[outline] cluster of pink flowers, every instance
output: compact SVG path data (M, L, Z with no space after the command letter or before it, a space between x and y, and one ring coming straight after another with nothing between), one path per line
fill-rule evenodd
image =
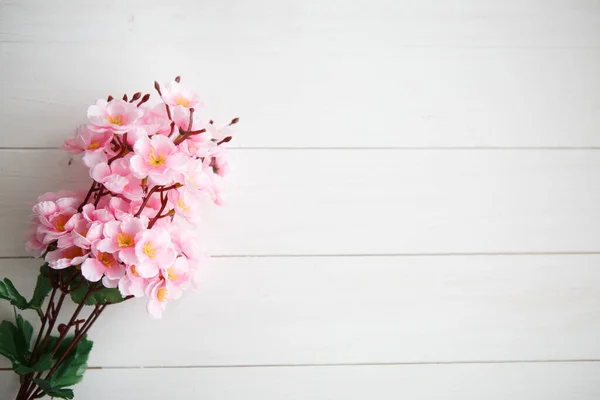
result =
M210 120L202 120L199 110L202 106L195 93L182 86L177 78L162 89L156 82L155 87L162 101L154 106L146 105L151 95L134 94L131 98L99 100L87 110L88 124L78 128L73 136L65 141L64 149L73 154L83 153L83 160L94 182L87 193L44 193L33 208L32 226L27 248L45 259L51 268L60 269L76 266L89 282L101 282L106 288L118 288L122 296L148 297L147 311L154 317L160 317L168 301L180 297L183 290L196 285L198 270L207 259L190 227L198 221L200 212L207 201L221 204L220 181L229 168L221 145L231 140L231 127L237 119L228 124L217 124Z

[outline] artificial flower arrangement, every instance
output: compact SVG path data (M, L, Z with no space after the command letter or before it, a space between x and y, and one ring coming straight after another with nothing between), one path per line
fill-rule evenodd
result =
M179 77L162 88L155 82L160 103L149 107L150 94L135 93L130 97L100 99L87 110L88 124L78 128L73 136L65 141L63 148L71 154L83 153L83 160L93 181L87 193L59 192L42 194L34 206L27 249L44 260L31 301L21 295L8 278L0 282L0 298L10 301L15 310L15 322L4 320L0 325L0 353L11 361L13 370L20 376L21 386L16 400L28 400L49 396L55 398L71 399L75 396L71 387L82 380L93 343L86 337L89 330L107 306L138 297L147 298L147 312L158 319L169 301L179 298L184 290L197 287L198 271L207 259L192 230L205 203L221 204L220 183L229 168L222 145L231 140L231 126L239 121L236 117L228 124L218 124L210 120L203 120L199 111L202 106L196 94L182 85ZM35 310L41 322L38 334L33 338L33 325L16 310ZM78 305L71 316L60 315L68 298ZM81 314L86 305L92 308L85 318Z

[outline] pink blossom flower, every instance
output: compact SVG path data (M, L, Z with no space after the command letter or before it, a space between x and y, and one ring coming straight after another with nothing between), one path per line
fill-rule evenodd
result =
M138 235L146 229L146 223L139 218L130 216L121 221L113 221L107 222L104 226L104 239L98 242L97 247L99 251L117 254L120 260L128 264L135 264L137 261L135 250Z
M96 181L103 184L108 190L116 194L121 194L126 198L130 200L135 200L140 199L143 195L143 190L141 186L141 180L133 176L129 167L130 158L122 158L114 161L110 166L106 163L101 163L94 166L90 171L91 177Z
M157 134L168 135L171 130L171 122L168 117L165 106L164 104L158 104L151 108L143 108L143 115L140 121L140 125L143 126L143 129L151 134Z
M213 157L210 164L212 168L214 173L222 177L228 174L230 170L229 164L227 160L224 158L222 153L218 153L218 154L213 155Z
M146 293L149 298L147 306L147 310L152 317L156 318L160 318L169 300L175 300L181 297L184 288L189 280L189 269L186 257L178 257L173 264L165 270L162 270L160 279L152 281L146 288Z
M195 223L199 221L201 217L200 215L201 205L198 196L198 194L191 191L185 186L178 189L168 191L168 199L174 207L176 213L182 216L191 223Z
M104 224L99 221L92 222L87 220L80 214L75 214L67 223L65 227L71 234L60 237L57 242L57 246L59 249L63 249L76 246L86 250L90 248L92 245L103 237L102 233Z
M145 290L149 283L149 281L144 278L140 276L135 265L128 265L126 268L126 275L122 277L119 281L118 286L120 292L124 297L127 296L132 295L136 297L143 297L145 294Z
M134 145L134 154L130 161L131 171L136 178L142 179L148 177L152 184L161 185L166 185L173 184L176 172L184 170L188 159L183 153L179 152L172 140L165 136L159 135L155 135L150 139L146 137L140 137Z
M63 190L56 192L47 192L39 196L37 200L38 202L47 201L52 201L54 202L60 199L65 198L73 198L75 203L83 201L83 196L79 192Z
M61 148L72 154L77 154L85 151L89 152L104 151L110 148L110 144L114 134L110 131L91 131L86 125L81 125L76 130L74 135L66 140Z
M180 298L183 290L189 281L189 267L187 257L180 256L175 261L172 266L161 272L163 278L168 292L168 298L174 300Z
M166 104L172 107L176 107L179 106L185 108L196 108L202 107L202 103L198 99L197 94L193 92L176 81L172 81L163 88L162 93L162 97Z
M127 142L130 146L134 146L136 141L141 137L149 137L148 131L142 126L137 126L127 132Z
M168 289L164 280L159 280L148 286L146 290L146 294L150 299L147 304L147 311L152 317L157 319L161 318L163 312L166 307L169 297L169 293Z
M56 269L64 269L75 265L79 265L89 256L89 252L85 251L81 248L76 246L72 246L67 248L55 250L48 253L45 258L51 268Z
M81 266L81 272L86 279L93 282L99 281L105 274L108 279L107 282L112 285L111 281L116 281L122 277L125 273L125 268L118 260L114 254L106 252L102 252L98 250L97 246L92 246L92 257L86 259Z
M106 209L113 215L115 219L122 221L132 216L132 203L125 199L118 197L111 197L107 205L106 204Z
M37 203L33 208L34 215L38 218L40 224L37 229L40 234L43 234L42 243L47 244L65 235L69 232L69 227L67 224L71 218L77 213L76 207L78 207L79 199L72 197L64 197L54 201L48 200Z
M234 135L230 125L222 124L211 123L206 126L207 133L209 134L211 138L218 142L228 137Z
M216 143L210 139L209 135L203 133L201 134L193 135L179 145L179 147L186 155L200 158L201 157L203 158L213 154L218 151L218 147Z
M82 160L86 166L90 169L99 164L108 162L108 154L104 151L95 151L93 152L85 152L84 156L83 156Z
M102 162L92 167L90 171L90 176L97 182L102 184L110 191L114 193L119 194L123 192L125 187L129 182L126 177L112 172L110 166L106 162Z
M186 169L183 174L183 179L181 179L189 190L212 192L213 181L210 176L212 173L212 169L208 163L205 164L201 159L196 159L188 163Z
M26 235L27 238L25 247L27 252L33 253L38 257L42 255L45 251L48 245L43 243L45 235L37 229L37 223L40 221L32 221L32 226L27 230Z
M91 204L86 204L82 209L82 215L84 219L90 222L94 222L98 221L104 223L114 220L114 216L108 209L104 208L97 208Z
M136 239L135 252L137 262L128 264L135 264L137 272L144 278L150 278L155 277L158 273L160 268L165 268L173 264L177 255L171 245L170 235L165 229L161 229L157 227L153 227L153 229L141 232Z
M142 114L142 110L138 109L136 105L120 99L113 99L109 101L101 99L88 108L87 114L89 122L89 129L99 131L109 130L117 134L122 134L131 129Z
M174 222L171 226L171 237L173 245L177 252L186 258L188 271L187 273L189 284L194 288L198 287L199 273L201 267L207 264L209 260L209 257L204 249L199 244L197 234L193 231L185 228Z
M192 117L192 127L189 126L190 120L190 115L191 109L180 106L175 106L171 111L172 119L175 124L177 128L179 128L184 131L193 130L200 130L204 128L206 124L204 120L202 120L200 114L196 109Z

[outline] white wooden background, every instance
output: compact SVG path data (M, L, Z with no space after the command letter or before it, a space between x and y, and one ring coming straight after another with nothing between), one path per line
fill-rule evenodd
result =
M0 275L11 277L22 290L31 290L38 262L27 258L21 237L33 199L44 190L82 187L88 178L82 166L57 148L96 98L140 90L151 91L153 79L164 81L178 75L201 95L216 118L242 118L231 152L235 174L228 184L229 206L211 211L204 240L217 258L204 272L203 289L171 305L162 321L149 320L140 301L113 308L100 321L92 336L96 343L86 380L76 388L77 398L89 400L162 399L268 400L285 399L517 399L598 399L600 391L600 0L216 0L0 0ZM17 381L10 371L0 371L0 398L12 398ZM0 317L9 317L9 308L3 307Z

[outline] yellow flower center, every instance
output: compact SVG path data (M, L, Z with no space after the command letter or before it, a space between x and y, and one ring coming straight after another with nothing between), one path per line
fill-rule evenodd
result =
M166 163L166 159L160 152L157 157L154 149L151 149L151 152L149 158L149 164L156 167L161 166Z
M189 100L182 96L178 96L177 98L176 96L176 104L180 106L187 107L189 106L190 102Z
M168 294L168 292L166 288L165 287L161 287L157 292L157 298L160 302L164 302L165 301Z
M86 149L89 150L94 150L99 148L100 147L100 143L97 139L96 141L92 141L87 147Z
M57 217L55 221L55 226L60 232L65 231L65 224L68 222L69 218L69 217L65 215L61 215Z
M144 245L143 250L144 254L148 257L152 259L154 259L156 255L156 249L152 242L146 242Z
M114 257L109 253L106 253L100 252L98 256L98 260L107 268L112 268L113 264L114 266L115 261Z
M134 276L138 277L140 276L139 273L138 273L135 265L132 265L131 267L131 271Z
M119 126L123 124L123 120L122 115L109 115L107 118L110 123L114 125L118 125Z
M63 254L65 258L70 259L74 259L72 258L83 256L83 252L81 248L77 247L73 247L66 249Z
M130 247L134 245L134 239L132 235L127 233L119 233L117 236L117 243L119 248Z
M170 280L176 280L178 279L178 275L176 272L174 267L169 267L167 270L167 278Z
M177 204L178 204L179 207L186 212L189 212L190 210L190 208L182 201L184 200L180 198Z

